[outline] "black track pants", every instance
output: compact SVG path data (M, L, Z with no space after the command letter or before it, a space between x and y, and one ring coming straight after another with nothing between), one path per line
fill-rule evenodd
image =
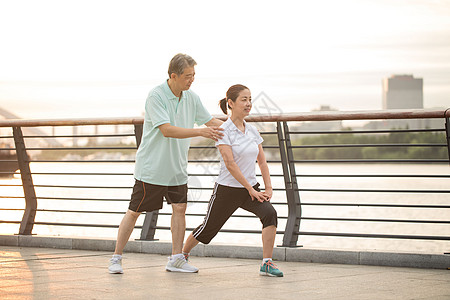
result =
M271 225L277 226L277 214L271 203L267 201L261 202L254 200L253 202L248 192L245 188L239 188L220 185L216 183L208 207L207 213L202 224L193 231L193 236L199 241L205 244L209 243L219 231L225 223L238 208L241 208L253 213L260 218L264 228ZM259 184L255 184L254 188L259 192Z

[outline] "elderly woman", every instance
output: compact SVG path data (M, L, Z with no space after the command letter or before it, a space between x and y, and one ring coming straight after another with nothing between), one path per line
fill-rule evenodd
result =
M224 136L216 142L216 146L219 150L221 168L208 207L207 213L202 224L195 229L189 236L183 248L183 253L188 260L190 251L200 242L208 244L234 212L239 208L241 208L253 213L260 218L262 224L263 260L260 269L260 275L280 277L284 275L273 262L272 257L277 225L277 214L270 201L272 194L272 189L269 171L262 146L263 139L255 127L245 122L244 118L249 115L252 106L250 89L239 84L230 87L226 94L226 98L220 100L220 107L226 115L228 108L232 113L222 125ZM264 181L265 191L260 191L255 172L255 161L257 161Z

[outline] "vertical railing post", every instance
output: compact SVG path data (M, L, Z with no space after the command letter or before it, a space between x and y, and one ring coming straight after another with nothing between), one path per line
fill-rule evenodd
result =
M157 210L150 212L146 212L145 217L141 231L140 240L155 240L154 237L156 232L156 228L159 212L159 210ZM143 131L143 125L141 124L135 124L135 135L137 148L139 148L139 146L141 142Z
M444 116L445 116L445 120L446 138L448 151L448 155L449 163L450 165L450 117L446 115L450 110L450 108L446 110Z
M23 217L20 225L19 232L20 235L31 235L34 224L37 206L37 200L33 183L29 164L30 162L29 157L26 151L26 148L21 128L19 127L13 127L13 133L18 162L21 176L25 199L25 209Z
M134 127L136 143L136 148L138 149L140 145L142 137L143 131L143 124L135 124Z
M293 157L290 140L288 127L286 121L282 126L281 122L277 122L277 126L278 140L280 148L280 153L282 164L285 185L288 207L288 217L285 230L282 247L296 247L297 245L298 236L297 232L299 231L301 212L300 199L298 194L295 167L293 161Z

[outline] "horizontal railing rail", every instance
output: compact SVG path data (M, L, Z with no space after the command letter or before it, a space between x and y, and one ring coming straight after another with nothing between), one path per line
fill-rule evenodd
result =
M449 120L450 114L448 110L406 110L343 112L317 112L297 114L263 115L252 115L245 120L262 125L260 131L264 139L263 148L267 151L268 161L271 166L271 178L275 181L273 203L279 211L279 221L284 230L278 230L277 235L283 235L283 246L299 246L298 238L305 240L308 236L325 237L449 241L450 235L448 213L450 207L449 186L450 174L402 174L401 166L411 164L449 164L450 143ZM2 151L15 152L11 159L0 156L0 165L16 163L22 180L5 181L1 183L0 204L0 223L14 225L20 224L19 234L33 234L33 227L75 227L117 229L119 222L116 218L113 225L109 220L91 216L108 215L120 217L124 212L115 207L84 208L83 203L105 203L112 205L129 202L129 198L122 192L131 193L133 170L126 171L122 167L135 164L134 156L142 131L143 117L132 118L63 119L57 120L0 120L0 127L12 129L12 135L0 135L0 142L9 141L10 146L4 147ZM365 120L392 120L424 119L443 119L446 128L342 130L301 130L297 125L306 122L344 121ZM213 184L206 184L217 176L218 155L213 144L194 143L190 150L189 165L196 168L188 173L191 180L197 178L197 185L189 185L189 191L193 193L211 192ZM55 127L112 126L125 125L130 132L33 135L21 133L29 127ZM338 173L310 172L317 164L342 165L342 170L355 164L371 166L378 163L387 164L399 164L398 173ZM411 226L445 226L444 234L434 233L432 228L426 234L415 234L396 232L389 233L369 230L363 233L347 231L360 228L358 224L407 224ZM136 229L141 229L141 239L154 240L157 232L170 231L170 211L147 213L141 225L136 225ZM420 180L438 182L437 187L403 186L401 182L394 186L376 186L377 180ZM188 205L197 205L200 211L187 211L186 216L188 221L203 217L209 197L193 198L188 201ZM389 157L393 152L426 151L439 151L440 156L405 158L400 155ZM319 138L311 141L310 137L336 137L340 136L362 136L369 137L363 142L347 141L325 142ZM385 157L348 157L353 150L360 151L392 151ZM236 234L253 234L262 232L234 224L234 228L224 227L220 232ZM396 142L388 140L378 141L377 136L409 135ZM233 215L233 220L255 220L254 216L239 212ZM120 145L116 142L100 143L99 139L122 140L132 138L134 142ZM365 209L366 215L343 214L349 208ZM413 140L420 134L434 135L434 140L429 142ZM419 216L405 217L399 210L420 210ZM327 215L322 215L313 208L331 207ZM430 198L430 203L417 203L415 196ZM372 216L377 209L383 209L389 216ZM45 144L45 139L61 140L60 145ZM325 179L319 186L309 185L310 180ZM83 216L74 218L70 221L69 217L55 218L55 214ZM334 230L328 228L327 224L342 224L342 228ZM17 171L0 171L0 175L13 176ZM392 195L404 195L404 203L395 203L398 199ZM352 186L351 180L364 181L360 186ZM314 158L307 157L304 151L315 151ZM441 212L436 217L426 211ZM312 230L315 225L328 230ZM18 188L24 189L22 196L18 196ZM313 164L305 173L303 166ZM335 151L319 155L317 151ZM106 153L122 153L118 157ZM15 215L16 219L9 218L7 213ZM46 169L40 169L38 165L44 165ZM91 142L79 143L83 139ZM98 177L110 179L101 181ZM68 146L71 139L74 145Z
M317 121L354 120L398 119L403 119L450 118L450 109L436 109L430 110L416 109L414 110L389 110L373 111L325 112L310 112L287 114L255 115L251 115L245 119L249 122L294 122ZM23 119L5 120L0 120L0 127L31 127L54 126L76 126L99 125L141 125L144 121L143 117L128 118L84 118L62 119L34 119L27 120ZM214 116L219 119L226 120L225 116Z

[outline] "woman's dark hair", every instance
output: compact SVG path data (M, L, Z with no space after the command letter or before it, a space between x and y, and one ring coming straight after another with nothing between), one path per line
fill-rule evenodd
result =
M224 98L219 101L219 105L222 110L225 113L223 114L227 114L227 108L230 109L232 108L228 105L228 99L231 99L234 103L242 90L250 90L245 86L240 84L236 84L236 85L231 86L228 90L226 94L226 98Z

